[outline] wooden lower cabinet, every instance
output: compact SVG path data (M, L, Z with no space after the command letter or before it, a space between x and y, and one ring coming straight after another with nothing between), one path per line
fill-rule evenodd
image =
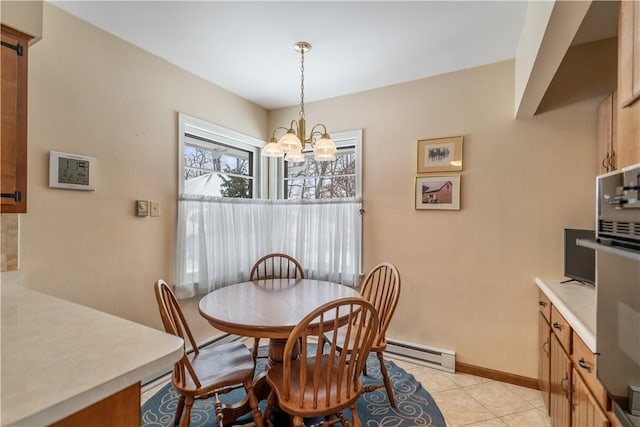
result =
M571 427L571 421L570 403L571 377L571 360L562 347L556 335L552 333L550 348L551 355L550 362L550 404L549 408L552 426L557 427Z
M141 418L140 410L141 394L141 384L138 382L110 396L55 423L50 425L50 427L124 427L139 426Z
M548 412L550 406L549 402L550 396L550 362L551 364L550 354L551 336L552 332L549 324L542 313L539 313L539 321L538 354L538 369L539 387L542 393L544 402Z
M608 427L610 424L606 415L600 407L584 381L574 368L572 374L572 425L575 427Z
M539 309L538 328L538 364L539 384L553 427L620 427L618 420L610 409L610 403L605 391L596 376L596 357L552 303L543 295L539 295L538 302Z

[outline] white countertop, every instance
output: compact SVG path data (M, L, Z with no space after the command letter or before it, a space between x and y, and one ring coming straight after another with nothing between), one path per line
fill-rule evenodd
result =
M577 282L560 283L564 279L560 280L556 279L542 279L536 277L535 281L537 285L549 299L591 351L596 353L596 296L595 287Z
M144 379L167 370L183 355L183 339L118 317L15 285L2 284L2 336L1 385L2 426L37 426L51 424Z

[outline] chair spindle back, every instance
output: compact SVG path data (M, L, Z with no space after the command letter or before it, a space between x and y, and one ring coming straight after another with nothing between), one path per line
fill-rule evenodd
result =
M354 297L340 299L323 305L306 316L290 333L284 350L283 383L285 384L284 399L299 408L311 410L336 406L357 398L363 389L359 377L364 367L378 328L378 315L375 307L363 299ZM337 332L342 327L348 343L352 343L348 351L341 351L336 342ZM300 342L300 358L292 361L290 356ZM335 339L322 345L322 337L332 331ZM318 343L315 352L308 354L309 346L313 342ZM298 384L291 383L294 379ZM292 367L298 371L293 372Z
M250 273L250 280L260 280L277 278L294 279L304 279L304 272L299 262L289 255L281 253L272 253L260 258L254 265Z
M393 264L385 262L379 264L373 268L367 276L361 291L362 296L376 308L379 316L379 326L374 344L375 347L386 346L386 340L385 336L398 303L400 292L401 282L398 270Z

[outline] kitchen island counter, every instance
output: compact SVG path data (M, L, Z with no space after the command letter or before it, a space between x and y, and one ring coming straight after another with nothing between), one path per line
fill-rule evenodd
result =
M1 380L2 388L1 405L2 411L1 426L38 426L52 424L133 386L139 390L141 381L163 372L172 366L183 354L183 341L179 337L77 304L27 289L16 284L2 285L2 339ZM139 394L137 402L139 413Z

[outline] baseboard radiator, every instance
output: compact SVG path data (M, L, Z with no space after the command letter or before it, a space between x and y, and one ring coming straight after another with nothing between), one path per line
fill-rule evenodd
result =
M387 353L392 357L402 360L445 371L455 374L455 352L447 350L402 341L394 339L388 339L385 353Z

